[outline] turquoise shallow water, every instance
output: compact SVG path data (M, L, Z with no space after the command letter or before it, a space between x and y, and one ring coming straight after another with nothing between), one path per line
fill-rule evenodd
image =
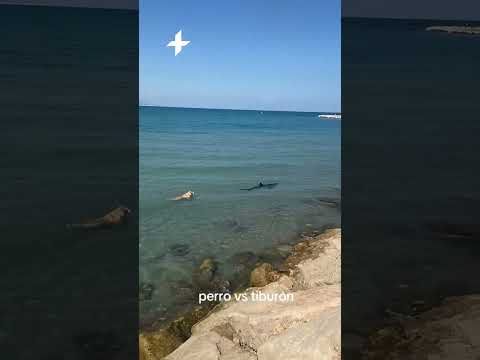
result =
M273 112L140 107L140 281L152 284L155 289L150 300L141 303L141 316L144 321L167 318L190 303L179 294L179 286L191 283L193 270L206 257L216 258L223 278L230 279L234 265L229 258L240 252L251 251L256 253L273 246L291 241L302 231L327 225L340 225L340 211L319 202L321 198L340 199L340 122L336 120L321 120L316 113ZM170 199L189 190L195 191L195 201L175 202ZM251 191L240 191L261 182L268 183L279 182L276 188Z

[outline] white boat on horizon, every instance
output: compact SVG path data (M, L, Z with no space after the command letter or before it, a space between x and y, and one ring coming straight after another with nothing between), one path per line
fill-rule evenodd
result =
M322 114L318 115L319 118L334 119L341 119L341 114Z

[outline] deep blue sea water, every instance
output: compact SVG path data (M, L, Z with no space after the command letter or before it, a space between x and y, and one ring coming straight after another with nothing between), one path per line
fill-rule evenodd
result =
M480 131L478 94L480 53L480 37L425 31L428 26L449 25L466 25L461 21L370 19L344 19L342 26L342 115L345 124L342 129L342 221L343 225L342 252L342 341L345 349L349 337L358 344L358 336L368 337L375 328L382 327L391 320L386 314L386 309L403 314L411 314L414 302L423 301L427 307L436 305L446 297L480 293L480 287L479 268L480 243L476 234L462 238L448 237L431 230L433 225L456 224L461 230L464 224L478 224L478 205L480 201L478 162L478 142ZM342 350L342 358L361 358L359 353L349 356ZM480 23L467 22L475 26Z
M0 5L0 30L4 36L0 46L0 166L1 172L0 267L4 270L0 280L0 358L5 359L67 359L98 358L97 343L107 344L100 353L103 358L130 359L138 356L137 332L138 256L137 195L138 181L138 12L122 10L37 6ZM101 216L122 203L132 209L134 215L126 226L96 231L70 231L65 224ZM27 346L18 339L29 339ZM108 351L115 347L115 355Z
M212 257L219 262L219 270L224 278L230 279L232 267L229 258L237 253L247 251L260 252L264 249L296 239L302 231L340 223L339 209L323 205L318 199L340 199L340 120L323 120L314 113L219 110L174 108L140 107L140 281L155 285L152 301L142 302L142 318L160 319L178 308L180 301L177 297L176 283L191 283L193 269L205 258ZM177 202L170 199L189 190L195 191L195 201ZM276 188L251 191L240 191L260 183L280 183ZM172 250L177 244L182 247L181 255Z

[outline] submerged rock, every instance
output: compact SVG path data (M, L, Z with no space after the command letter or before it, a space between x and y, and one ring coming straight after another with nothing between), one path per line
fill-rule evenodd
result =
M208 259L203 260L199 268L201 272L202 271L207 271L212 273L212 274L217 270L218 266L216 262L216 261L211 258L206 258Z
M180 280L176 282L170 286L172 294L175 294L175 300L178 304L182 304L193 303L196 299L196 295L192 284L187 281Z
M231 265L232 269L231 287L233 290L237 289L242 286L247 285L249 279L250 273L256 264L258 260L258 256L254 253L250 251L244 251L236 254L229 258L228 263Z
M191 335L191 330L193 325L203 318L208 312L209 308L205 306L196 306L190 311L186 313L182 316L172 322L167 329L171 333L178 337L183 339L184 341L188 339Z
M279 276L277 272L274 271L272 265L268 263L263 263L257 267L251 272L250 279L250 285L253 287L262 287L278 279Z
M230 281L222 279L214 279L211 283L211 287L214 292L219 294L230 293L231 291L231 285Z
M221 227L232 231L235 233L243 233L247 231L248 227L243 225L238 221L234 219L226 219L226 220L216 223Z
M167 355L173 351L182 344L183 339L172 334L167 330L163 329L156 332L147 333L143 333L139 335L139 360L157 360L162 358Z
M139 300L142 301L151 300L153 295L154 290L154 285L151 283L141 282L139 286Z
M199 267L199 273L198 271L200 281L203 281L208 282L212 281L215 274L218 268L218 266L216 262L212 259L208 258L204 260L203 261Z
M274 248L269 248L265 249L258 254L258 262L265 263L269 263L276 268L280 266L284 261L287 256L284 252L283 255L277 248L273 247Z
M139 360L158 360L169 354L177 348L191 336L191 330L192 326L204 317L208 312L210 308L198 306L193 309L174 321L167 327L156 331L142 332L139 336Z
M175 245L171 245L169 248L170 253L175 256L183 256L187 255L190 251L190 246L186 244L173 244Z
M226 280L222 279L218 273L218 265L216 261L211 258L206 258L208 259L203 260L200 266L194 272L192 277L194 286L196 293L208 293L206 292L223 293L230 292L231 286L230 282Z
M280 245L276 247L276 249L281 256L286 258L287 257L291 254L292 250L292 246L287 244L283 245Z
M257 261L258 257L253 252L249 251L244 251L246 252L241 252L236 254L231 257L230 256L229 262L234 266L238 265L249 266L253 266Z

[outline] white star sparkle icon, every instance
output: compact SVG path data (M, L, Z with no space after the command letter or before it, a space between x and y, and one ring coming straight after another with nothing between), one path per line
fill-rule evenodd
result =
M175 34L175 40L168 43L167 47L175 47L175 56L177 56L182 50L182 48L190 43L190 41L186 41L182 40L182 29Z

